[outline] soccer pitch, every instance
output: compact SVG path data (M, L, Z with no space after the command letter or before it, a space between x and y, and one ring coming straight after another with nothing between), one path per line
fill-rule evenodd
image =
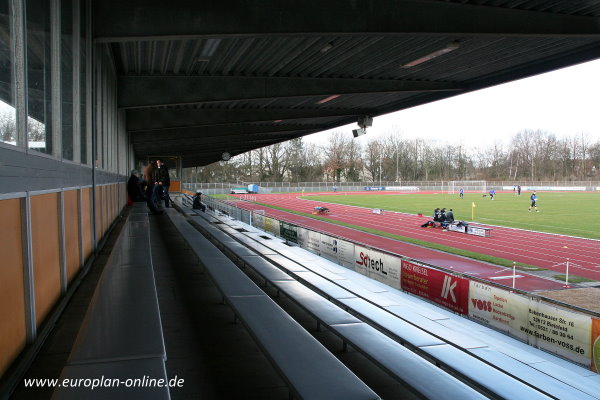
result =
M531 192L524 192L518 197L512 193L496 193L494 200L490 200L489 195L466 193L461 200L458 194L437 193L433 194L382 194L315 196L304 196L303 198L319 201L394 211L432 216L435 208L453 208L455 219L478 222L484 224L520 228L530 230L597 239L600 239L600 192L537 192L538 199L537 203L539 212L528 212ZM473 202L475 204L473 220L471 219Z

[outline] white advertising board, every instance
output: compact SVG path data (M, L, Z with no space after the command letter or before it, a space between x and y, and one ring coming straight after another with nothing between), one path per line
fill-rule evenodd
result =
M513 336L523 340L527 340L528 335L520 329L523 321L527 321L530 302L529 298L498 288L478 282L470 281L469 292L469 316L474 319L485 324L496 328Z
M269 217L265 217L264 220L264 230L271 233L276 236L280 236L280 225L278 220Z
M321 234L304 228L298 228L298 243L300 247L305 249L315 254L320 255L320 250Z
M338 264L349 268L354 269L354 244L344 240L336 238L323 234L321 235L319 254L323 257Z
M489 236L489 229L482 228L480 227L468 226L467 229L467 233L473 235L484 237Z
M400 289L401 265L401 258L357 245L354 245L354 270L371 278L395 288Z
M471 281L469 291L469 316L472 318L527 342L532 345L562 356L572 361L586 365L591 365L591 332L592 322L591 317L544 303L533 300L525 296L481 283Z
M261 214L257 213L253 213L252 216L252 225L257 228L263 230L264 230L264 220L265 216Z
M529 310L529 319L524 330L529 334L529 343L550 352L555 353L581 364L591 365L591 339L592 321L591 317L545 303L533 302Z

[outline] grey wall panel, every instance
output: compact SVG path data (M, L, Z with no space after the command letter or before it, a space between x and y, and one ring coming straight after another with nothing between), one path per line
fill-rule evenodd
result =
M67 187L86 186L92 185L92 171L90 167L64 162L51 158L0 147L0 194L18 192L54 189ZM97 171L97 184L125 181L127 177L101 171Z

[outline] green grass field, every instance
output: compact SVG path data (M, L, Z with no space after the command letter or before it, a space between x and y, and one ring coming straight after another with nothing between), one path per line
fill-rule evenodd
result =
M520 197L510 193L498 193L493 201L481 194L466 193L463 200L456 194L437 194L361 195L305 196L306 199L394 211L431 216L436 207L445 207L454 209L455 219L478 222L491 225L496 225L596 239L600 239L600 192L570 192L566 193L538 192L538 208L541 212L528 212L530 193L523 192ZM476 205L474 209L474 219L471 218L472 202Z

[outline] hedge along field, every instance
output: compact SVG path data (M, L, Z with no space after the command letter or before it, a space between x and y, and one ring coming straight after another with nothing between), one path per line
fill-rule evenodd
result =
M483 194L465 193L464 198L460 199L458 194L437 193L433 194L382 194L315 196L305 196L301 198L319 201L394 211L431 216L436 207L449 209L453 208L455 219L471 221L471 204L476 203L474 221L485 224L519 228L523 229L597 239L600 239L600 192L537 192L539 212L528 212L531 192L523 192L519 197L512 193L502 193L495 194L494 201L490 200L489 194L483 198Z

